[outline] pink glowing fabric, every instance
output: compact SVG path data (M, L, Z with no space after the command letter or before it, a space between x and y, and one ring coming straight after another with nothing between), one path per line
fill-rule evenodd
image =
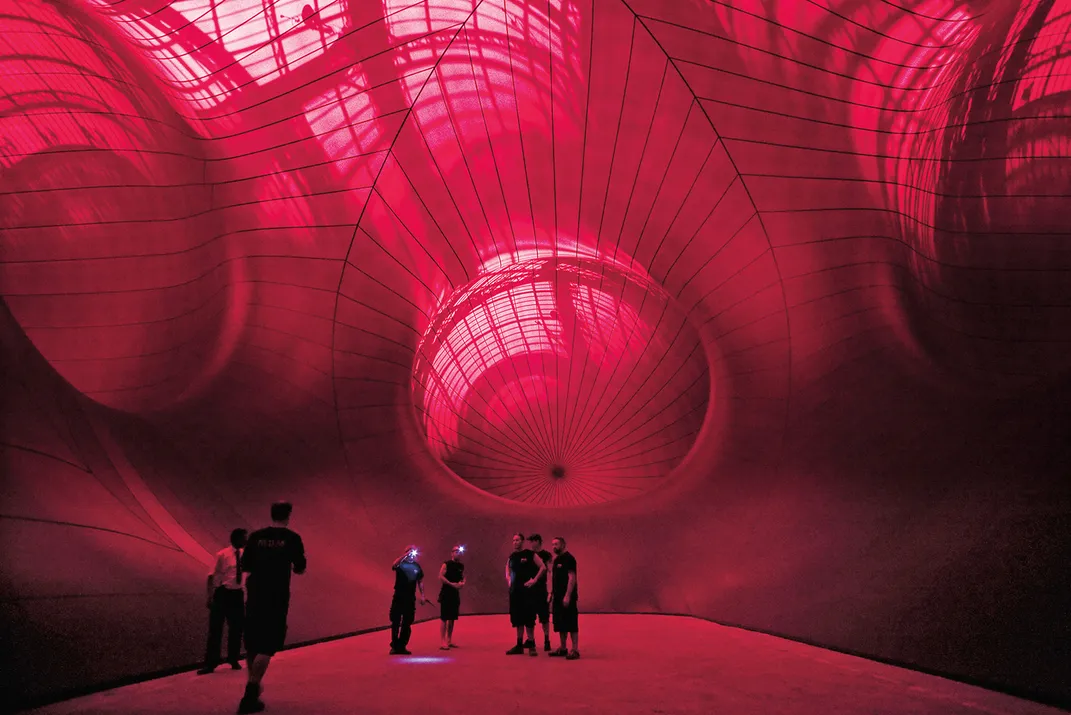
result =
M201 554L216 552L234 526L259 527L271 499L289 495L316 565L296 588L292 641L381 626L382 565L400 545L469 543L474 575L501 563L495 548L517 530L560 530L584 564L588 608L699 614L1025 690L1067 694L1067 662L1036 655L1061 651L1066 606L1045 600L1067 584L1034 581L1066 570L1066 469L1064 395L1071 351L1069 0L70 0L0 0L0 462L5 641L20 657L8 676L26 699L193 661L201 632ZM495 613L502 601L490 583L465 597L472 609ZM673 553L709 553L702 575ZM634 579L635 562L659 565L649 579ZM979 635L977 613L1000 613Z

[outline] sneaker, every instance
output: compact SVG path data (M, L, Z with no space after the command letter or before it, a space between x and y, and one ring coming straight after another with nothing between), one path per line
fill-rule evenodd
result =
M244 695L239 704L237 712L241 714L261 712L265 709L265 704L258 698L262 690L258 685L251 684L247 684Z
M537 657L538 655L537 649L533 646L529 651L529 656L533 657Z
M244 698L240 701L237 713L241 715L260 712L264 710L266 706L262 701L258 700L248 701Z
M562 648L558 648L549 652L549 657L562 657L567 655L568 651Z
M214 672L215 666L206 666L196 671L198 675L203 675L210 674Z
M527 640L523 643L523 647L527 649L535 649L535 641L533 640Z
M525 650L524 645L518 644L506 652L506 655L515 655L524 654Z
M447 645L449 646L448 647L452 649L455 649L459 647L458 645L451 643Z
M407 648L401 647L403 648L398 649L398 654L403 655L412 655L411 650L410 652Z
M241 665L238 661L234 661L229 663L230 666L232 670L243 670Z
M568 660L575 660L580 658L580 652L575 650L570 652L564 657Z

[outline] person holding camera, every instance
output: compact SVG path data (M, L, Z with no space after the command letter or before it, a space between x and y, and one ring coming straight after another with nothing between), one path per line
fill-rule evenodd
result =
M393 562L392 569L395 574L394 592L390 609L391 634L390 655L408 655L412 653L406 648L411 636L411 629L415 618L416 602L416 593L419 588L421 606L426 603L423 581L424 573L418 561L418 549L412 544Z

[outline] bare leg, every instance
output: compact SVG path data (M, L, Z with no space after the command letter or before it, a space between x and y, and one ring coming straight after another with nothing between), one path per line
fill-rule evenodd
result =
M544 635L544 642L549 642L550 626L549 622L542 623L542 627Z
M259 698L261 691L260 683L270 663L271 656L262 654L249 654L248 662L249 666L247 672L248 678L243 697L239 705L239 712L245 712L262 710L264 706Z
M569 637L572 645L572 651L579 651L579 644L578 632L569 633ZM563 639L564 642L564 636Z
M517 635L517 639L518 643L524 643L524 627L516 627Z
M452 643L452 637L455 621L451 620L447 622L446 637L447 643L448 645Z
M263 678L270 664L272 656L261 654L257 654L254 659L249 670L249 682L253 684L259 685Z
M440 629L441 641L441 645L445 647L448 645L447 628L447 621L441 621Z
M560 651L567 651L567 634L564 632L559 633L560 641Z

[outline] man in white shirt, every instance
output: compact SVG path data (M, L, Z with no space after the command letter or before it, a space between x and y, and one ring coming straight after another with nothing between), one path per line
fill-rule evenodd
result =
M241 560L248 533L243 529L234 529L230 537L231 546L220 550L217 554L214 570L207 577L207 606L210 613L209 628L204 665L197 673L201 675L211 673L220 662L220 653L224 620L228 622L228 661L233 670L241 670L239 661L244 617L244 596Z

